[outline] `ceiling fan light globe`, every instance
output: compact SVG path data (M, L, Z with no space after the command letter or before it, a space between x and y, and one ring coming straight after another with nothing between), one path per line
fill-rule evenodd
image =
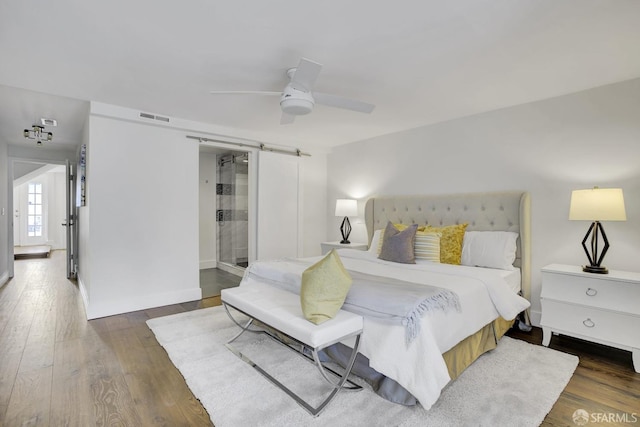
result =
M283 112L292 115L305 115L310 113L313 109L314 104L312 100L307 99L293 98L289 97L287 98L283 97L280 102L281 108Z

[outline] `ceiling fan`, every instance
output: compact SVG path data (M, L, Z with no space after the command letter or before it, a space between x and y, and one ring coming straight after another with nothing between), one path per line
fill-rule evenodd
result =
M294 122L296 116L308 114L312 111L315 104L320 104L365 113L371 113L376 105L335 95L313 91L313 87L323 65L302 57L297 67L288 69L286 73L290 81L282 91L210 91L211 94L242 94L275 95L280 96L280 105L282 112L280 124L289 124Z

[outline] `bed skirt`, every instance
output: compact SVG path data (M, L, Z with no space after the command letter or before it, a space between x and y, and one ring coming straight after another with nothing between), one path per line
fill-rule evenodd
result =
M463 340L450 350L443 354L451 379L455 379L481 355L497 347L497 342L512 326L516 320L507 321L501 317L485 326L477 332ZM358 353L352 373L362 378L370 384L375 392L383 398L392 402L412 407L418 403L414 396L394 380L385 376L370 367L368 358ZM321 356L322 362L329 361L345 366L351 352L351 348L339 343L323 350Z
M514 320L508 321L500 317L493 322L487 325L474 334L463 340L450 350L444 353L443 357L448 368L449 374L452 380L456 378L481 355L497 347L497 341L514 325Z

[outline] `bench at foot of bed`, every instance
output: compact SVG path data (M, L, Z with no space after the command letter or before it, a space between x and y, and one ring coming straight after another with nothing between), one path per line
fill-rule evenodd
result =
M341 389L358 390L362 388L348 380L358 349L363 326L362 316L342 310L333 318L321 324L317 325L305 319L302 312L299 295L267 285L249 285L221 290L221 299L229 317L241 328L240 332L227 342L227 347L243 360L251 365L269 380L284 391L313 416L318 416ZM259 366L231 346L231 343L246 331L252 332L269 333L263 329L251 328L255 319L282 334L310 351L314 361L324 379L334 388L320 405L313 407ZM340 375L332 371L339 379L335 380L331 379L319 359L318 352L331 345L355 337L355 344L344 374ZM246 323L242 324L235 319L230 308L237 310L250 318ZM277 339L272 333L268 335Z

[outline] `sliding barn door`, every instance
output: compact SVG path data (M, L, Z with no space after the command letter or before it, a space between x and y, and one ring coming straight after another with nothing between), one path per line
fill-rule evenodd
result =
M257 259L261 260L276 259L286 257L300 257L300 232L299 228L301 199L300 186L300 166L299 157L260 151L258 155L258 172L257 241Z

